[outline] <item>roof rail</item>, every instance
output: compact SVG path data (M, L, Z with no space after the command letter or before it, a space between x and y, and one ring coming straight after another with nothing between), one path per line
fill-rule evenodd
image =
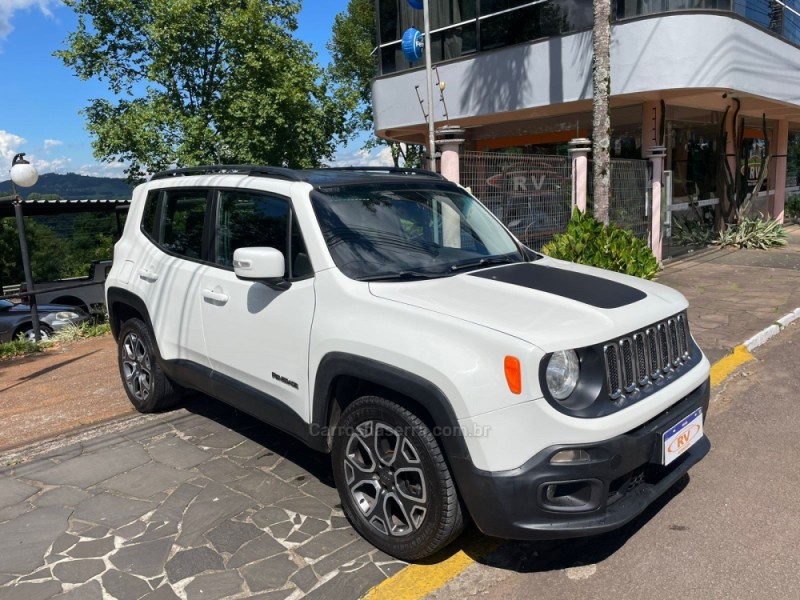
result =
M418 175L432 177L439 179L445 179L442 175L429 170L423 169L400 167L364 166L349 166L347 167L327 167L321 170L328 171L341 171L364 172L381 172L397 174Z
M203 165L205 166L185 167L162 171L155 174L151 177L151 181L173 177L217 173L252 175L258 176L263 175L279 178L291 181L303 181L302 177L298 172L291 169L278 167L246 165Z

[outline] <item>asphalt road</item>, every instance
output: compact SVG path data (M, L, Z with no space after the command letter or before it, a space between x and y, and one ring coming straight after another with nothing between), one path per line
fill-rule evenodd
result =
M758 361L744 365L714 392L705 431L712 441L713 451L656 507L619 532L598 537L554 543L507 543L428 597L437 599L470 598L625 599L800 599L800 523L796 507L800 494L800 425L797 358L800 353L800 325L795 324L754 353Z

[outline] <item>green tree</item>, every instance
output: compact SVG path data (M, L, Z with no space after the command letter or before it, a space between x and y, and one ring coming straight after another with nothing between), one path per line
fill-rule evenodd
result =
M325 73L314 63L315 55L308 45L294 38L299 1L292 0L64 0L77 14L78 24L56 55L83 80L96 78L107 83L115 99L93 99L84 111L97 159L108 162L121 160L130 164L126 172L131 182L149 173L174 166L216 163L259 163L311 168L332 155L336 142L345 135L345 118L337 98L328 94Z
M352 134L373 130L373 114L371 100L371 82L376 72L376 60L378 53L373 52L377 37L375 27L375 0L349 0L346 10L336 16L332 31L332 37L327 46L333 60L328 68L328 73L331 79L336 85L335 94L341 106L345 108L348 115L347 128ZM372 136L364 146L369 149L386 146L390 148L395 166L399 166L401 159L404 165L412 167L422 166L421 146L403 144Z

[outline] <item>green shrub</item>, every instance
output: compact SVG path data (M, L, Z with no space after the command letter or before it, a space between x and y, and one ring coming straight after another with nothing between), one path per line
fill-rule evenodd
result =
M713 229L709 225L702 221L692 219L688 220L679 220L677 219L673 222L671 238L673 242L683 246L698 245L707 245L714 242L715 234Z
M723 247L730 246L741 248L752 248L765 249L773 247L787 245L787 234L778 221L770 220L745 218L740 224L729 224L725 231L721 232L715 242Z
M38 343L28 341L21 337L11 342L0 344L0 360L19 357L41 352L59 342L70 342L76 340L101 336L110 333L110 326L108 322L96 324L85 323L80 325L70 325L61 329L48 340Z
M110 333L110 324L107 322L96 324L92 324L87 322L80 325L67 325L60 330L52 337L53 341L63 342L72 341L79 339L96 337Z
M786 217L791 218L800 218L800 195L794 194L789 197L786 203L785 208L785 213Z
M582 213L576 208L573 212L566 234L558 234L541 250L544 254L555 258L602 268L652 280L658 269L658 262L646 242L638 238L629 230L622 229L612 223L606 227L587 213Z
M0 360L13 358L41 352L51 345L51 342L32 342L20 337L20 338L10 342L0 344Z

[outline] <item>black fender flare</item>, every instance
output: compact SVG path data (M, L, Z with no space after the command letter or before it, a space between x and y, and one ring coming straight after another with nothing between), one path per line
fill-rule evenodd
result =
M154 332L154 330L147 306L141 298L128 290L117 287L109 287L106 292L107 308L109 317L109 321L113 337L117 341L119 333L119 325L116 312L118 304L128 306L141 315L150 332ZM156 348L157 353L159 348Z
M330 426L327 421L333 399L333 384L336 378L344 375L382 386L413 400L429 413L436 431L433 432L442 445L446 458L450 465L457 484L469 475L473 465L462 430L455 413L447 397L438 386L415 374L395 366L362 356L338 352L333 352L324 356L320 362L316 373L310 427L315 428ZM467 486L458 486L463 490Z

